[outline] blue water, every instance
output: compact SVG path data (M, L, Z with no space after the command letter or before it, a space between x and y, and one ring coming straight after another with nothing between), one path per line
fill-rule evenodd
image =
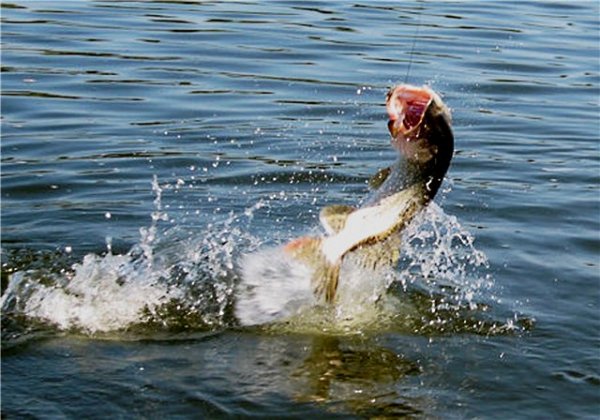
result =
M118 417L223 417L596 418L600 413L600 238L599 4L595 1L467 2L376 2L18 1L2 2L1 192L2 266L2 416L7 418ZM368 179L395 159L386 129L385 94L391 86L406 81L433 87L452 110L456 148L452 166L436 202L407 233L401 263L387 292L397 303L374 323L341 327L297 321L242 328L233 309L244 253L265 259L260 251L316 229L320 207L333 203L356 204L368 193Z

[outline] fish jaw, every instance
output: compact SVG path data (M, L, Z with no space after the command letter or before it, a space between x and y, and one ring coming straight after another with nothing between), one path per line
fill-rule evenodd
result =
M386 108L389 118L388 129L397 146L401 145L401 141L415 141L420 138L421 130L425 118L428 111L437 114L442 114L450 126L451 120L450 110L445 105L437 93L426 86L419 87L410 85L400 85L393 88L388 92L386 102Z
M388 94L386 102L386 109L388 113L390 121L389 128L393 138L401 134L408 138L413 131L420 125L424 117L427 108L433 99L432 92L430 89L406 85L400 85L391 90Z

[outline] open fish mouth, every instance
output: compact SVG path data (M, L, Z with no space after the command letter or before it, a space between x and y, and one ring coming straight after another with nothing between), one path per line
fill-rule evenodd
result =
M437 107L443 109L443 113L447 114L449 119L449 113L436 93L426 86L420 87L408 85L401 85L393 88L388 92L386 102L386 107L389 118L388 127L391 134L394 139L412 141L419 139L419 131L428 110L432 104Z

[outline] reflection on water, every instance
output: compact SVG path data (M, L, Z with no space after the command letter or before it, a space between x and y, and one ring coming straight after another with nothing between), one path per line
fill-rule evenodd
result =
M334 412L349 412L368 417L397 417L423 414L425 401L415 399L401 394L403 378L420 374L421 368L418 363L388 349L379 346L375 340L360 338L342 340L332 336L317 336L312 339L309 354L291 376L291 380L297 384L292 386L298 391L297 400L304 402L315 402L324 405Z

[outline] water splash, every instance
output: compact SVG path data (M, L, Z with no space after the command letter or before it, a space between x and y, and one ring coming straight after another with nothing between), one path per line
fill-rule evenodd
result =
M245 255L240 262L241 280L236 298L236 315L242 325L254 325L271 323L282 320L302 311L310 310L316 303L311 284L311 270L296 260L288 256L279 248L270 248L251 254Z
M351 253L346 256L342 264L335 306L318 305L314 300L311 287L311 271L300 263L286 256L280 249L272 248L245 257L242 263L241 279L235 313L243 325L250 325L279 322L270 328L318 333L352 334L367 330L392 328L414 333L425 333L464 330L487 333L502 332L496 327L506 324L501 321L480 317L494 302L493 292L494 284L485 254L475 248L473 236L461 226L456 217L447 215L437 204L433 203L418 215L404 231L400 262L397 267L382 268L377 271L361 267L360 259Z
M18 272L13 275L1 302L3 312L19 312L31 318L45 321L63 330L81 329L91 332L118 330L138 319L143 308L153 308L171 299L181 297L181 290L171 289L159 280L165 275L150 264L132 259L131 255L115 255L109 254L102 256L87 254L82 262L74 265L71 271L63 276L55 275L46 279L46 284L37 281L36 272Z
M10 276L7 288L0 301L3 323L7 318L21 317L59 329L92 334L131 330L153 332L158 328L170 330L185 329L208 329L221 328L235 322L230 313L236 276L234 266L240 249L256 249L260 242L236 226L253 217L255 211L263 206L262 202L256 203L239 215L231 214L206 226L203 232L186 233L177 228L166 228L169 218L162 206L162 193L166 185L161 186L155 176L152 185L155 197L150 226L140 229L140 241L129 251L121 255L114 255L109 241L105 255L89 254L84 256L82 261L56 271L49 263L40 268L17 271Z
M113 255L109 240L108 252L102 255L90 254L66 269L37 268L19 271L13 274L1 301L3 321L12 317L21 317L59 329L94 334L123 331L154 334L157 330L180 331L221 329L239 325L262 325L268 328L340 334L387 328L421 334L464 330L489 334L517 328L516 320L501 321L492 317L491 323L479 316L497 303L492 293L493 283L485 255L474 247L474 238L463 228L455 217L447 215L434 202L413 221L404 232L399 266L374 272L363 268L349 255L342 264L337 306L318 305L313 296L308 268L288 257L277 247L264 248L265 241L273 241L281 232L259 239L246 229L257 212L273 204L261 200L237 213L216 217L200 231L187 232L172 223L163 206L163 192L169 185L160 185L155 176L152 182L155 199L150 226L140 229L140 240L130 251L121 255Z
M405 291L411 285L416 285L431 293L439 292L450 289L453 291L452 298L457 305L463 304L474 305L477 298L482 298L485 292L493 287L493 280L489 271L489 263L486 256L474 246L474 237L462 227L455 216L448 215L435 203L431 203L425 210L416 216L403 233L402 257L399 270L401 274L399 279Z
M155 195L154 204L154 210L151 215L152 222L148 228L144 227L140 228L141 241L138 245L144 255L151 263L153 258L153 244L156 238L157 232L157 225L159 221L168 221L168 214L162 211L162 198L163 188L159 185L158 178L155 174L152 180L152 190Z

